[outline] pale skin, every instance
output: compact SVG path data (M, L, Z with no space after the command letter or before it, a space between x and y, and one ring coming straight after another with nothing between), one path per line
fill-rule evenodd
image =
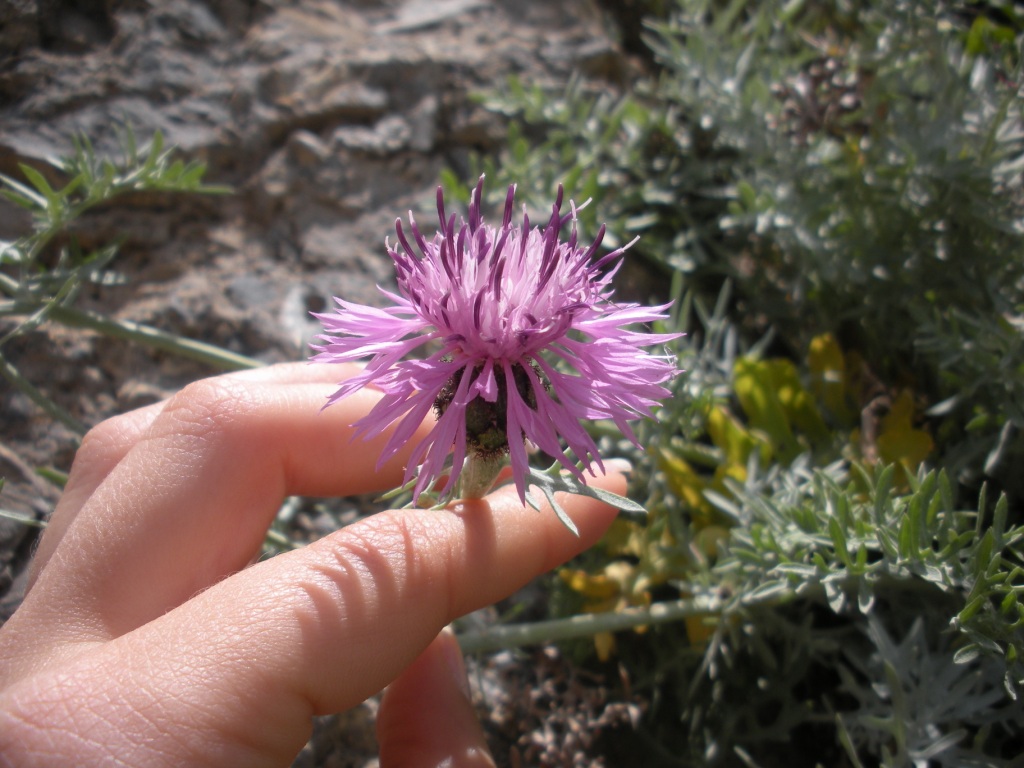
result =
M189 386L167 401L107 420L89 432L75 460L67 488L38 547L26 601L0 631L0 766L287 766L310 736L312 716L345 710L387 686L377 722L382 767L473 767L494 765L470 701L459 647L446 627L454 618L498 600L594 543L615 517L614 509L589 498L568 496L562 503L581 531L577 539L551 513L523 507L512 487L437 511L409 510L379 513L300 550L254 564L268 526L286 495L335 496L386 490L402 480L404 453L378 470L377 457L387 435L367 442L352 438L351 422L369 410L378 395L366 390L320 412L330 388L355 369L344 366L291 364L208 379ZM614 471L591 482L615 493L625 493L625 478Z

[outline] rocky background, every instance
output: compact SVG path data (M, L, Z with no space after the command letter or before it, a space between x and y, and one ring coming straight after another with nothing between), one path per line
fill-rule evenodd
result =
M412 208L427 218L442 169L468 175L472 154L499 150L506 136L502 119L474 101L476 92L500 90L513 73L529 84L560 85L576 74L597 89L623 88L637 64L622 51L617 20L629 3L561 0L0 0L0 173L17 177L19 162L44 169L48 157L68 154L76 133L88 134L100 153L116 151L116 127L130 124L141 139L158 130L188 158L208 164L207 182L231 185L229 196L138 195L91 212L76 225L74 234L84 249L121 241L114 267L122 279L95 289L80 305L216 344L267 362L303 359L316 326L308 316L338 294L359 302L375 302L375 284L388 284L393 270L382 245L396 218ZM528 657L506 654L477 663L474 677L498 761L508 765L596 765L608 758L607 732L628 727L639 711L636 703L610 703L605 682L575 670L551 648ZM48 328L7 344L4 351L26 376L86 424L159 399L191 380L215 372L204 366L90 333ZM77 442L74 434L42 415L29 400L0 379L0 476L7 478L0 507L43 519L57 497L56 486L36 475L36 467L69 468ZM296 765L373 765L372 701L351 713L323 720ZM24 589L22 576L35 530L0 518L0 621L16 608ZM0 240L13 240L31 226L21 210L0 201ZM310 512L300 519L314 534L331 523Z

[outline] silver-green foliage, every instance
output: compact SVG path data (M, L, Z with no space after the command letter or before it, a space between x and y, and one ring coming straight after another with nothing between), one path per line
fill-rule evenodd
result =
M76 308L76 300L85 286L120 281L118 274L109 266L119 250L115 242L84 253L70 233L73 223L91 209L130 193L151 192L194 194L223 194L229 190L201 182L206 169L202 163L179 160L173 148L166 147L159 132L145 147L139 147L130 127L119 133L121 157L111 158L96 154L88 137L77 137L71 155L51 160L43 170L27 163L20 164L21 179L0 175L0 196L31 213L32 230L12 242L0 242L0 317L8 328L0 339L0 374L54 418L82 434L86 427L25 377L4 353L3 347L14 339L51 323L91 330L187 356L224 368L250 367L255 362L215 347L132 322L112 319L99 313Z
M749 764L771 764L779 755L779 742L794 733L814 732L831 749L807 746L807 762L835 759L838 747L854 765L909 765L932 759L941 765L1010 766L1024 728L1019 701L1024 679L1024 527L1009 523L1007 497L991 502L983 490L973 509L958 504L958 492L945 470L923 470L910 476L893 466L870 469L844 458L805 455L786 466L775 463L762 470L752 461L745 483L727 480L728 495L708 492L709 499L732 525L716 557L674 582L680 592L713 609L715 629L699 665L683 664L676 686L687 691L683 714L695 760L728 764L729 755L742 755ZM687 387L702 390L698 397L721 399L727 387L718 364L734 356L719 311L705 318L714 332L705 343L693 343L694 374ZM663 668L674 669L687 654L658 649L655 654ZM685 510L673 510L681 541L688 542ZM664 418L659 427L666 432L673 426Z
M715 565L716 581L730 583L742 605L768 600L776 602L802 597L823 598L835 613L872 613L877 591L899 582L915 590L928 584L948 596L956 610L947 617L948 628L955 636L956 662L967 663L983 655L996 657L1005 665L1004 682L1007 693L1016 699L1024 678L1024 527L1008 527L1005 496L988 511L983 493L979 511L958 509L946 473L932 470L914 479L911 491L899 494L893 490L894 468L888 467L873 475L854 464L855 477L846 480L838 466L816 471L797 466L768 473L765 477L732 486L734 499L715 499L738 522L731 532L727 555Z
M486 100L490 107L518 119L506 155L487 169L501 180L518 181L526 198L560 180L577 199L594 198L581 220L600 214L615 245L642 236L633 252L662 270L684 272L692 288L715 292L724 277L734 282L736 318L746 331L773 328L791 349L803 349L814 334L837 332L881 377L907 379L938 408L931 414L943 422L937 436L956 480L976 484L986 471L1014 496L1024 498L1024 483L1012 468L1024 455L1022 320L1024 295L1024 100L1020 96L1024 21L1010 4L920 0L857 2L794 0L676 0L667 18L650 24L647 38L660 68L617 98L577 82L560 94L514 83L505 93Z
M852 764L858 768L876 764L888 768L924 764L956 768L1014 765L1013 758L994 758L990 753L992 745L998 745L1024 729L1024 711L1014 702L1007 702L1002 694L998 664L959 664L949 646L956 641L927 630L923 618L917 617L899 640L892 637L882 622L872 615L865 630L874 651L866 658L848 652L837 669L842 680L840 691L853 697L858 705L855 711L835 715L841 742Z

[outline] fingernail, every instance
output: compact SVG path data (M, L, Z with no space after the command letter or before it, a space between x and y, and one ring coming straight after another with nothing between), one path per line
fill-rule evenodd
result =
M449 625L441 631L439 638L441 642L441 649L450 674L467 700L471 700L471 693L463 656L456 637Z
M606 472L611 472L613 471L628 475L633 469L632 463L626 459L622 458L614 458L603 461Z

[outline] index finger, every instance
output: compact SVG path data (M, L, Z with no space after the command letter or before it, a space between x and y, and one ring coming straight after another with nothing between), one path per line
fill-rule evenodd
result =
M58 755L65 734L84 733L109 749L122 748L140 765L155 752L169 765L286 765L308 737L312 715L342 711L393 681L453 618L498 600L593 543L614 519L615 510L589 497L571 496L561 502L581 533L573 537L548 508L539 512L522 506L514 488L506 487L486 498L451 509L391 511L375 515L300 550L265 561L232 576L144 627L84 652L63 668L36 676L0 695L1 722L24 729L41 720L33 707L47 707L55 689L77 706L60 710L66 726L48 737ZM616 474L593 481L616 494L624 491L626 479ZM189 720L188 739L164 724L180 722L183 711ZM16 744L20 735L12 731L7 739Z

